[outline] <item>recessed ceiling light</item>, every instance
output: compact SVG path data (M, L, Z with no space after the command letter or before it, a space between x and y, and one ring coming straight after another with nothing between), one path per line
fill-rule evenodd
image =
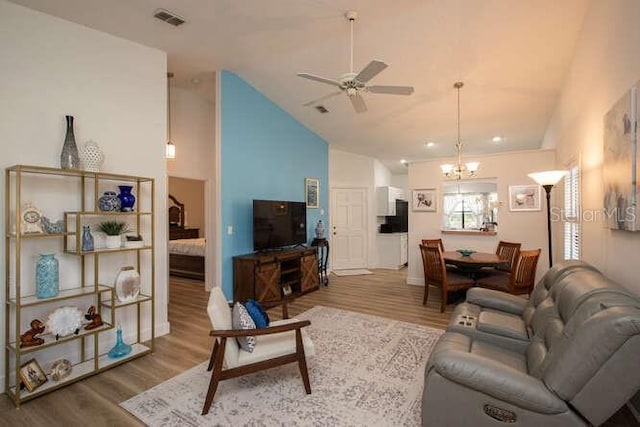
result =
M402 164L406 164L409 162L405 159L401 159L400 162Z
M430 142L426 142L425 145L428 148L433 148L436 144L435 142L429 141Z
M492 139L493 142L495 143L499 143L503 141L503 138L500 136L494 136Z

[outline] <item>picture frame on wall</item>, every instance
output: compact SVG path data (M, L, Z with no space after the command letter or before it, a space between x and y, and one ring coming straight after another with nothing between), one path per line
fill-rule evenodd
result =
M437 208L437 194L436 189L432 188L430 189L417 189L413 190L412 195L412 211L431 212L436 212Z
M305 196L306 204L307 208L319 208L319 180L315 178L305 178Z
M19 367L19 372L20 378L22 382L28 391L31 392L35 390L43 384L47 382L47 378L44 372L38 363L35 359L31 359Z
M534 184L530 185L515 185L509 186L509 211L541 211L541 186Z

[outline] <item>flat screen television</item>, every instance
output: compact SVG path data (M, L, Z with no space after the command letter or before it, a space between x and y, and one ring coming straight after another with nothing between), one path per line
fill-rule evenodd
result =
M253 200L253 245L255 251L273 250L289 246L306 243L307 238L306 215L306 204L302 202L267 200Z

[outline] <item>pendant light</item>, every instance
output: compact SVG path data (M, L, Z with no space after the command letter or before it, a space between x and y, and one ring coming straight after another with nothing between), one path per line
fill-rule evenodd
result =
M167 159L174 159L176 151L175 146L172 141L171 134L171 86L170 82L174 75L173 73L169 72L167 75L167 133L168 139L165 148L165 155Z
M448 178L460 179L464 177L473 177L475 176L479 166L479 162L468 162L465 164L462 163L461 156L462 143L460 133L460 89L464 86L463 82L454 82L454 87L457 91L457 141L455 146L457 154L457 162L455 165L451 164L445 164L441 165L442 173Z

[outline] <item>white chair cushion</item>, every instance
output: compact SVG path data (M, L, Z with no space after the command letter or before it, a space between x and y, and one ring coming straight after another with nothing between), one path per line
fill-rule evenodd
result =
M238 356L237 363L233 366L240 366L265 360L271 359L293 353L295 353L296 348L295 337L295 331L289 331L277 334L257 336L257 342L252 353L244 351L238 352ZM314 346L312 341L303 328L302 331L303 344L305 352L305 356L309 357L314 355ZM295 318L270 322L270 327L286 324L299 321Z
M232 312L221 288L217 286L211 289L207 310L213 330L232 330ZM226 368L232 368L237 366L239 349L236 339L226 339L224 364Z

